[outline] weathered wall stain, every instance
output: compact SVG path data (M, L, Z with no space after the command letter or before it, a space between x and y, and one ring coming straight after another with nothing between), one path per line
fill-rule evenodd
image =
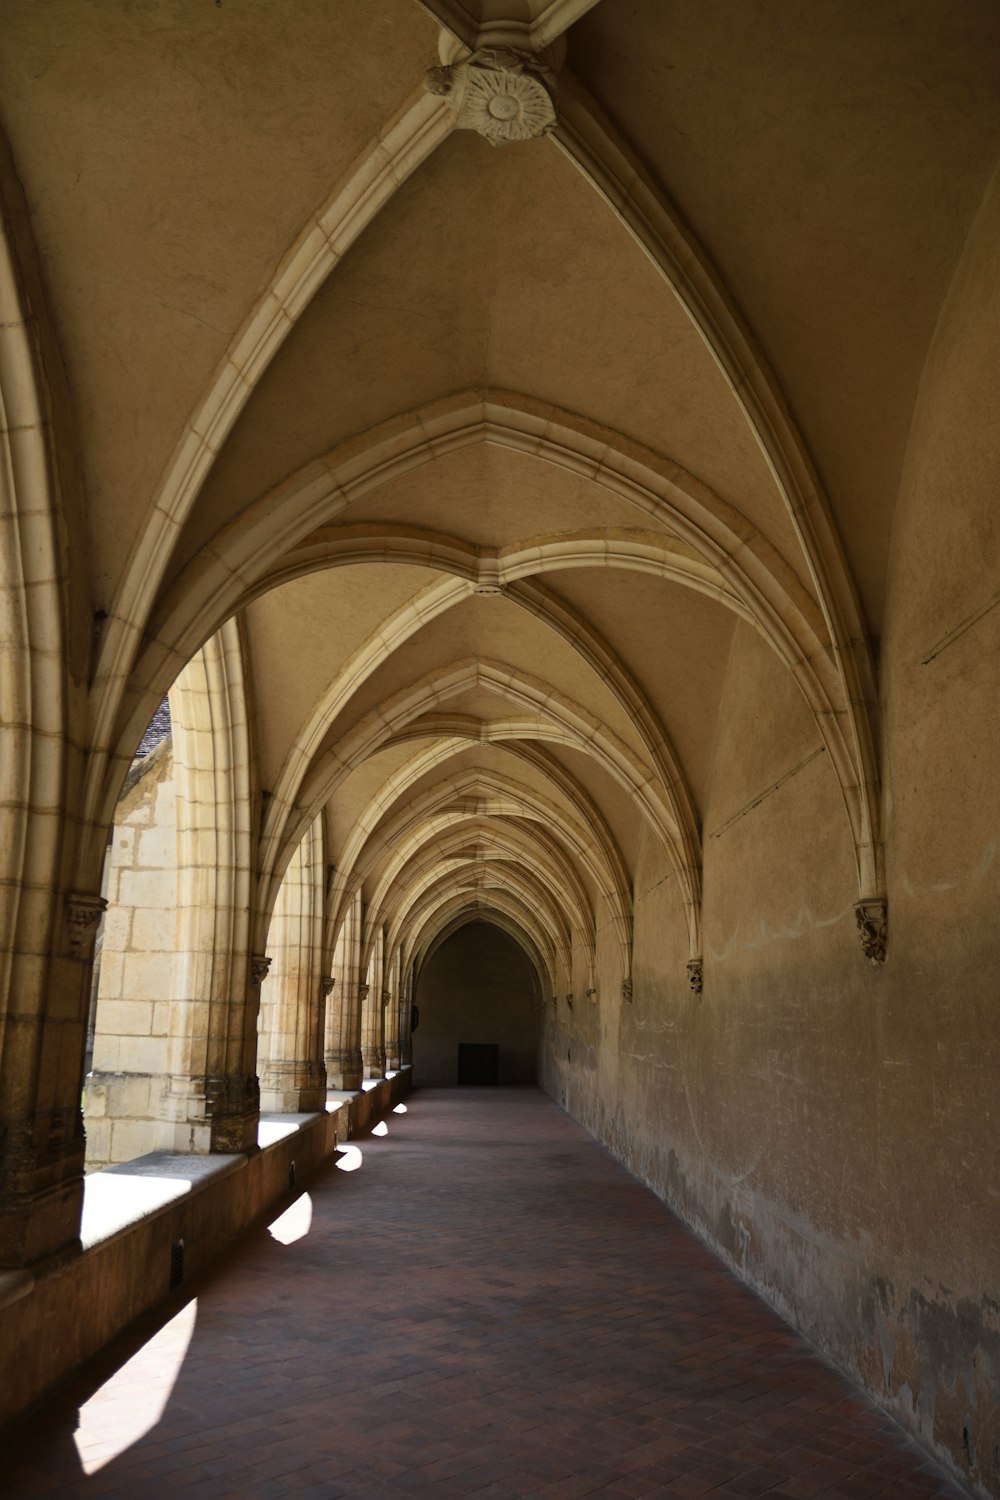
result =
M556 1069L551 1052L547 1060L545 1086L624 1163L674 1210L720 1258L903 1423L979 1495L1000 1494L1000 1306L995 1299L949 1301L911 1288L900 1292L886 1276L865 1274L871 1247L825 1244L826 1235L790 1226L775 1206L757 1198L749 1208L697 1184L697 1167L686 1170L676 1149L650 1140L621 1108L608 1112L567 1066Z
M892 802L892 944L888 964L877 972L862 962L850 921L852 858L827 757L815 757L761 800L753 792L780 779L768 770L807 760L812 726L793 693L786 693L763 648L748 634L736 640L714 789L721 809L754 805L705 850L705 992L693 997L684 982L684 913L652 839L643 844L638 865L632 1001L623 1003L611 975L602 984L598 1016L561 1015L558 1031L547 1022L542 1075L545 1088L677 1212L721 1258L980 1496L1000 1496L1000 1347L1000 1199L991 1191L997 1143L991 1117L998 1053L993 972L1000 972L1000 934L991 913L1000 897L995 861L982 858L981 781L962 789L961 836L929 838L924 809L895 781ZM966 973L960 933L974 908L996 943L995 969ZM928 772L926 737L906 744L910 777ZM968 714L936 704L932 716L958 715L951 734L969 739ZM603 973L613 962L600 943L597 962ZM773 717L761 720L759 702L773 702ZM934 774L948 778L947 762L934 760Z

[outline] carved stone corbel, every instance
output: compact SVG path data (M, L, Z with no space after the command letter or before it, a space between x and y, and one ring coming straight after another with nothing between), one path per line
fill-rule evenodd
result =
M592 1003L596 1003L598 993L596 988L588 988L586 991L586 996Z
M64 923L67 947L71 957L79 959L84 957L96 934L97 928L108 904L106 899L100 896L71 892L66 894L64 902Z
M324 999L328 998L335 986L336 982L336 978L331 976L323 976L320 982L322 995Z
M624 1002L631 1003L633 999L633 984L631 978L627 978L622 981L621 990L621 997Z
M367 999L370 989L370 985L367 983L361 983L358 987L358 995L359 999L362 1003Z
M256 987L260 987L267 976L272 963L272 958L266 955L252 954L250 958L250 974L252 984Z
M703 961L700 957L687 962L687 975L690 988L693 993L700 995L703 990Z
M571 1012L573 1009L573 1000L574 998L572 993L570 993L565 996L567 1006Z
M475 130L496 146L539 137L551 131L556 124L555 75L536 54L508 47L482 47L461 62L430 68L425 76L425 89L433 94L445 97L457 114L456 128Z
M854 910L863 953L872 966L884 964L886 959L888 914L886 897L864 898L854 904Z

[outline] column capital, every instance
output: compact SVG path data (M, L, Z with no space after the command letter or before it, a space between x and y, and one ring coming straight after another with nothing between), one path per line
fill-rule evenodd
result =
M854 908L858 931L864 956L872 966L882 965L886 962L888 910L887 898L883 896L865 898L855 903Z
M103 896L86 893L68 892L64 899L64 924L67 947L71 956L79 960L87 955L95 937L97 928L107 908L108 902Z
M252 985L259 987L267 976L273 960L269 955L254 954L250 955L250 974Z

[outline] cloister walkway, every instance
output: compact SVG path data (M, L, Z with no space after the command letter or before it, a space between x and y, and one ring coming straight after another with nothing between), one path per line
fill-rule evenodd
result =
M218 1268L113 1348L34 1419L0 1471L0 1489L13 1496L271 1497L543 1496L894 1497L959 1495L887 1421L728 1273L666 1209L556 1106L535 1090L417 1091L381 1138L364 1139L314 1183L271 1226L250 1232Z

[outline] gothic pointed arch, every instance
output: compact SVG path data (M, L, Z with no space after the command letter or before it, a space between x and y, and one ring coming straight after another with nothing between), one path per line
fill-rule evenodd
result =
M169 1114L179 1130L194 1129L203 1150L244 1149L255 1137L260 1098L255 1065L259 980L252 962L252 820L256 804L243 641L236 621L225 624L179 674L170 692L178 818L178 958L176 967L175 1022L171 1045Z

